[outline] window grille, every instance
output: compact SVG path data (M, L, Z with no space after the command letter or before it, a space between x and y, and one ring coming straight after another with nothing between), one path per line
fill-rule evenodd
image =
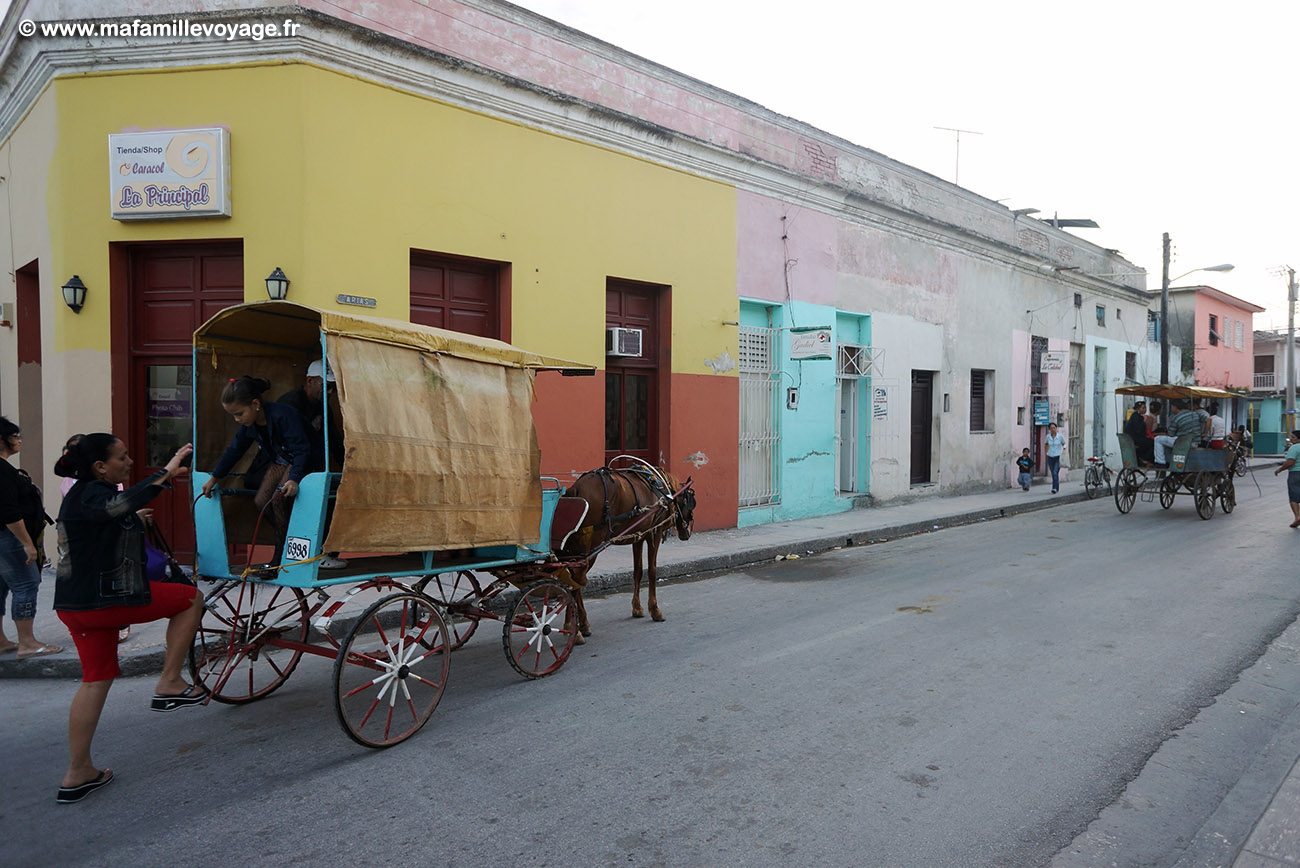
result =
M881 374L879 363L881 351L868 346L845 344L840 344L837 350L837 375L844 377L859 377L876 376Z

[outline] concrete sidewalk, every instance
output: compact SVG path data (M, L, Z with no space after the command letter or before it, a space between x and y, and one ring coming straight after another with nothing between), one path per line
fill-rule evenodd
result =
M838 548L875 543L1085 500L1081 472L1071 472L1056 496L1045 482L1038 481L1028 493L1016 487L992 492L948 497L930 497L845 512L836 515L697 533L685 544L671 537L658 554L661 581L771 561L782 556L806 556ZM1291 763L1289 773L1238 853L1231 868L1275 868L1300 865L1300 762L1293 755L1282 760ZM0 658L0 678L61 678L72 681L80 678L80 665L68 633L51 609L54 579L50 569L43 576L36 626L37 638L65 646L61 654L21 661L10 655ZM165 621L133 626L131 637L119 647L123 675L156 675L163 658ZM617 546L602 552L590 575L589 595L630 591L632 571L631 547ZM1258 456L1251 462L1258 479L1265 479L1280 457ZM1105 491L1098 498L1110 498Z

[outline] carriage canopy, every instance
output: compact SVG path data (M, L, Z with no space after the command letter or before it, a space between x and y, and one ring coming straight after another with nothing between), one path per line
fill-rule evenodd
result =
M229 379L246 374L270 379L269 400L302 384L308 364L325 353L334 374L346 450L341 476L325 549L330 551L395 552L459 549L493 545L523 545L537 537L541 511L540 453L531 413L533 375L541 370L590 375L594 367L534 353L501 341L370 316L318 309L291 302L269 301L240 305L219 312L194 332L196 468L210 470L233 434L234 422L220 407L219 396Z
M1213 387L1190 385L1168 384L1150 384L1118 387L1114 392L1118 395L1124 395L1166 400L1199 398L1221 400L1242 397L1235 393Z

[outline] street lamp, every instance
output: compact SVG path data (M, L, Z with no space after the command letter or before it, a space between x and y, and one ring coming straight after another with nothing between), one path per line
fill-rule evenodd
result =
M1168 297L1171 280L1169 276L1170 254L1170 238L1167 232L1162 235L1162 278L1160 332L1161 354L1161 384L1169 384L1169 360L1168 313ZM1212 266L1194 269L1177 276L1174 281L1200 271L1217 272L1227 272L1233 270L1234 265L1226 263Z

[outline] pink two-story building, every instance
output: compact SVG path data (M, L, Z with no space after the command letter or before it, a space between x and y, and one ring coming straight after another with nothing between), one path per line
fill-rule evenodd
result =
M1183 347L1182 371L1185 378L1191 378L1198 385L1246 391L1251 389L1254 370L1252 321L1254 313L1262 312L1264 308L1206 285L1171 289L1169 303L1171 343ZM1171 367L1179 363L1175 358Z

